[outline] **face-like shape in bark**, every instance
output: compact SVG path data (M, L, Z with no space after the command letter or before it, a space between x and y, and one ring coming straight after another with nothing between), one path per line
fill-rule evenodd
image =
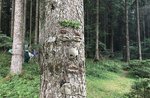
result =
M75 48L70 48L69 51L69 59L71 60L77 58L78 54L78 50Z

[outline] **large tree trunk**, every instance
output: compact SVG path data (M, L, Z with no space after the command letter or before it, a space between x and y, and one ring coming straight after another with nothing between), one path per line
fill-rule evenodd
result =
M96 2L97 6L96 17L96 44L95 57L95 61L99 61L99 0L97 0L97 4Z
M35 33L34 44L38 44L39 34L39 0L36 0L36 13L35 26Z
M23 0L15 0L15 12L14 21L15 19L14 24L14 29L13 44L13 52L12 56L11 65L10 73L13 74L20 74L22 71L22 67L23 59L22 54L23 56L23 38L24 40L23 35Z
M140 33L140 24L139 19L140 21L139 16L139 2L140 1L136 0L136 5L137 19L137 28L138 42L138 59L141 60L142 60L141 46L141 42Z
M84 43L84 19L83 0L50 0L52 1L46 0L41 0L40 3L40 30L40 43L41 47L40 54L41 76L41 85L40 98L86 98L85 77L85 70ZM70 27L64 27L59 23L64 21L65 20L66 20L68 24L70 21L76 22L74 21L79 21L81 25L79 29L77 29Z
M126 19L125 17L126 27L126 53L125 51L126 55L126 59L125 57L126 60L124 61L129 62L130 58L130 54L129 45L129 32L128 19L128 4L127 0L125 0L125 15Z

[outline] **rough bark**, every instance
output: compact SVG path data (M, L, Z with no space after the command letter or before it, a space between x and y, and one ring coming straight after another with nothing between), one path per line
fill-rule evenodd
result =
M14 24L14 29L13 44L13 48L12 46L13 51L11 63L10 73L13 74L20 74L22 71L22 66L23 60L21 59L23 59L22 55L23 51L23 0L15 0L15 9Z
M40 25L39 23L40 36L39 36L41 48L40 53L41 76L41 85L40 98L86 98L85 77L85 70L84 43L84 21L83 0L50 0L52 1L46 0L41 0L40 3ZM81 25L79 29L74 29L70 27L65 27L61 26L59 22L64 20L68 20L79 21Z
M38 44L39 35L38 37L39 33L39 0L36 0L36 14L35 27L35 34L34 43L37 44Z
M141 42L140 33L140 28L139 15L139 2L140 1L136 0L136 5L137 19L137 30L138 44L138 59L141 60L142 60L141 46Z
M126 55L126 60L124 61L129 62L130 58L130 54L129 45L129 32L128 19L128 4L127 0L125 0L125 15L126 19L125 17L126 25L126 48L125 46L126 50L126 53L125 51Z
M100 57L99 56L99 0L97 0L97 4L96 2L97 6L96 13L96 44L95 57L95 61L99 61Z

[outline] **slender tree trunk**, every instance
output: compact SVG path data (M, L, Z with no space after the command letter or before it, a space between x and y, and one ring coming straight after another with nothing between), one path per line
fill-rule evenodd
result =
M90 43L90 39L89 41L90 37L90 30L88 26L89 26L89 12L87 8L85 12L86 14L85 13L86 17L85 20L86 24L85 22L86 25L84 25L88 27L85 28L86 37L85 38L86 42L85 40L85 46L87 46L85 52L86 55L84 56L89 57L90 51L89 52Z
M141 60L142 60L141 46L141 42L140 33L140 29L139 16L139 2L140 1L136 0L136 5L137 19L137 28L138 42L138 59Z
M110 47L112 55L113 57L114 54L114 32L111 24L111 49Z
M24 22L23 31L24 32L23 35L25 39L26 29L26 13L27 7L26 9L27 5L27 0L24 0L24 20L23 18Z
M104 25L104 43L107 48L106 43L108 42L106 41L107 37L106 39L107 34L106 30L107 32L106 28L107 30L107 18L108 14L106 13L104 13L104 22L105 20Z
M39 27L40 33L40 46L42 47L40 51L41 79L41 85L40 98L86 98L85 83L85 70L84 43L84 15L83 4L83 0L59 0L50 2L49 0L40 0L40 29ZM72 21L77 21L81 24L79 29L74 29L71 27L64 27L59 23L65 20Z
M108 13L105 13L105 29L104 42L107 50L107 42L108 30Z
M125 0L125 15L126 19L125 17L126 25L126 53L125 51L126 55L126 59L125 57L126 60L124 61L129 62L130 58L130 54L129 43L129 32L128 19L128 2L127 1L129 0Z
M145 27L145 19L143 17L143 40L147 39L146 38L146 34Z
M29 39L29 45L31 48L32 40L32 2L34 1L30 0L30 26Z
M15 22L14 20L14 29L13 44L13 49L12 47L13 51L11 63L10 73L13 74L20 74L22 71L22 67L23 59L22 61L23 57L22 58L23 54L23 38L24 40L23 35L23 0L15 0L15 12L14 16L15 14L14 18Z
M22 13L24 13L23 18L23 38L25 38L26 32L26 8L27 10L26 6L27 8L26 4L27 6L27 0L24 0L24 3L23 8L24 12ZM26 47L24 47L25 45L25 39L23 39L23 63L24 61L24 52Z
M2 0L0 0L0 34L2 31L1 27L2 28L1 24L2 14Z
M90 57L93 58L94 58L95 54L92 50L94 49L92 48L91 47L92 45L95 40L95 38L93 41L93 29L92 28L93 24L92 26L93 22L92 19L93 21L93 17L89 17L89 26L91 27L89 31L90 32L89 37L89 41L91 51L90 52ZM92 16L92 12L90 10L89 12L89 16ZM94 50L95 52L95 49Z
M15 6L15 0L12 0L12 4L11 13L11 37L13 37L14 29L14 18Z
M34 39L34 44L38 44L39 34L39 0L36 0L36 14L35 27L35 39L34 37L35 41Z
M95 57L95 61L99 61L100 57L99 56L99 0L97 0L97 4L96 2L97 6L96 13L96 44Z

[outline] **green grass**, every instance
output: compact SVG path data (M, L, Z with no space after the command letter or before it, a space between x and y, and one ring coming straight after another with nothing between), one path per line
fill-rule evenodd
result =
M0 62L0 98L38 98L39 94L40 82L39 70L38 65L33 62L31 62L28 64L24 64L23 66L24 70L23 68L23 73L21 75L17 76L13 76L13 77L9 75L9 71L11 55L7 54L5 54L1 53L0 58L3 60L1 61Z
M88 60L87 63L87 79L86 77L87 85L87 98L125 98L124 94L126 94L130 92L131 87L132 83L133 85L134 79L127 77L127 76L123 70L121 70L122 66L121 67L122 63L119 61L115 62L117 61L107 60L106 62L106 60L96 63L94 63L90 60ZM92 71L92 70L89 69L93 69L93 71L93 73L89 71Z
M87 94L87 98L124 98L123 95L129 92L132 84L134 80L126 76L126 75L122 70L122 62L118 61L110 60L104 60L97 63L93 63L93 61L89 59L86 62L86 70ZM11 55L4 53L0 53L0 98L38 98L39 94L40 83L39 66L32 61L30 63L26 64L23 65L23 74L21 75L12 77L8 75L9 72Z
M124 96L124 94L129 93L130 91L133 80L132 79L124 78L126 77L121 77L120 75L112 73L108 73L105 75L109 77L109 79L101 79L93 77L87 77L87 92L88 98L120 98Z

